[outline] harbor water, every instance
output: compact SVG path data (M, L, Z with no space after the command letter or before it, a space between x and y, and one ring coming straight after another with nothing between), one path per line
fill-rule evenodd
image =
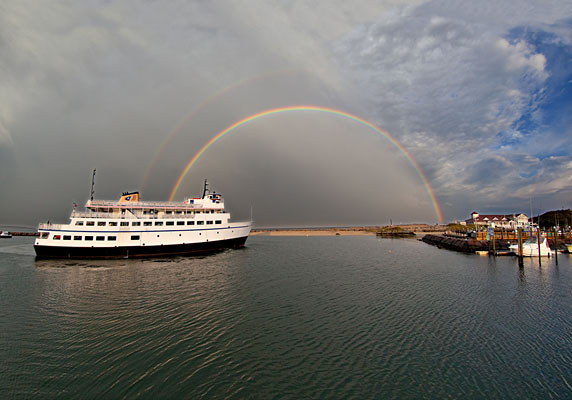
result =
M373 236L291 237L250 236L246 248L202 257L103 261L35 260L31 238L16 238L0 241L0 393L4 399L45 398L253 398L257 399L370 398L572 398L572 255L560 255L556 266L554 259L526 259L522 269L513 257L492 258L442 250L413 239L381 239Z

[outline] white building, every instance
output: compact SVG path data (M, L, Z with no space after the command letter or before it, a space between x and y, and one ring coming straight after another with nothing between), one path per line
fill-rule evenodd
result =
M482 215L475 211L471 213L471 218L464 221L468 224L475 224L476 227L489 227L493 226L496 228L501 228L513 230L519 228L523 228L529 225L529 219L527 215L523 214L512 214L502 215L492 214Z

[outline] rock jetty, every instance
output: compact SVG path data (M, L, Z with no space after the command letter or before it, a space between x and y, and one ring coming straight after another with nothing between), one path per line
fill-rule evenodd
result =
M474 253L477 251L488 251L492 249L492 245L489 241L470 239L465 239L428 234L421 239L424 242L438 247L461 252L470 253ZM497 240L495 243L496 250L508 250L508 242L503 240Z

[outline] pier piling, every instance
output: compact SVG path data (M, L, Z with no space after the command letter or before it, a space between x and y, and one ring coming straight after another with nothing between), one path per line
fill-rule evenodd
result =
M518 228L518 255L517 253L518 258L518 262L520 267L523 267L523 249L522 232L522 228Z

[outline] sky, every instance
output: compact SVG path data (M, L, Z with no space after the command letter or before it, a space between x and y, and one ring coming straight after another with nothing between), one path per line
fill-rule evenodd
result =
M332 226L428 223L449 222L469 218L471 212L513 214L572 208L572 2L565 0L497 0L467 1L337 0L141 1L3 0L0 4L0 225L33 225L46 220L65 222L74 202L83 205L89 197L92 170L96 168L95 198L116 199L123 191L140 190L143 200L167 200L186 165L212 138L236 122L273 108L300 106L331 108L373 124L377 130L338 114L310 111L269 114L244 123L207 148L184 177L174 199L200 195L204 178L223 195L235 221L253 216L256 226Z

